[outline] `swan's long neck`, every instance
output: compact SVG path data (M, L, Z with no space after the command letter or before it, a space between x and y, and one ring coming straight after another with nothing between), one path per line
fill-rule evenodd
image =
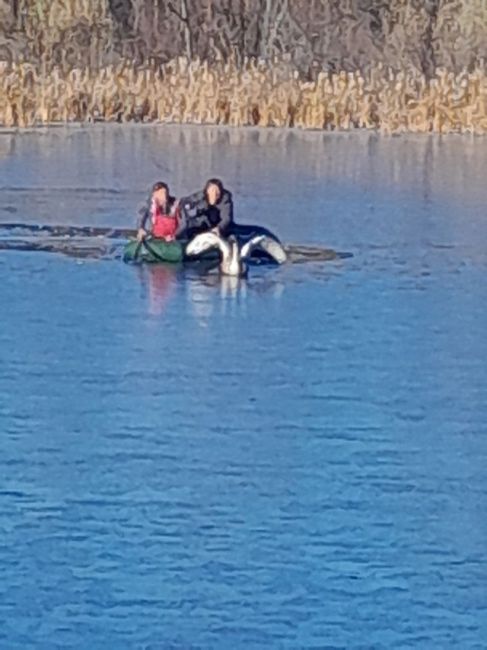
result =
M231 241L228 248L224 251L222 247L222 262L221 269L225 274L233 276L238 276L242 274L242 264L239 246L237 241Z

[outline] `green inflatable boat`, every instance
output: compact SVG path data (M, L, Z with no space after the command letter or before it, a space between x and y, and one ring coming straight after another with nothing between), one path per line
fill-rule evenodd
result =
M131 240L125 245L123 259L126 262L141 262L156 263L160 262L171 263L178 263L183 261L184 257L185 242L179 241L166 242L164 239L147 238L139 242L136 240Z
M176 240L168 242L164 240L149 236L141 241L130 239L124 248L123 261L130 263L180 263L184 261L219 260L220 252L216 249L206 250L196 258L186 256L185 251L189 240ZM277 237L267 229L260 226L233 224L232 234L238 238L239 242L243 244L254 236L263 235L277 242L282 247ZM259 251L256 251L255 256L260 257ZM269 258L264 252L264 260Z
M205 252L197 258L186 258L185 251L188 240L180 240L168 242L162 239L158 239L149 237L139 242L136 240L131 240L124 246L123 261L127 263L171 263L176 264L184 261L219 260L219 250L210 250Z

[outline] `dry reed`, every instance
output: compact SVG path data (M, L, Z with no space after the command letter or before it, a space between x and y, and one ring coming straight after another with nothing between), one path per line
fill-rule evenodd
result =
M303 81L289 66L276 61L264 64L248 60L242 68L231 62L215 64L178 58L162 66L135 67L128 61L94 70L86 67L62 72L61 67L47 71L26 63L0 64L0 124L10 127L63 122L110 121L134 121L175 123L249 125L335 130L374 129L387 133L415 132L456 133L487 133L487 76L483 67L455 74L439 68L431 81L415 70L395 73L379 64L364 74L357 72L319 73L314 82Z

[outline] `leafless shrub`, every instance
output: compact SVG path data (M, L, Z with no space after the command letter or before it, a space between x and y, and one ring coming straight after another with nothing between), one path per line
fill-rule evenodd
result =
M348 130L356 128L376 129L386 132L487 132L487 77L483 70L464 71L456 75L440 68L430 81L421 72L397 73L380 65L364 75L357 72L320 73L314 81L305 81L283 65L249 62L243 68L231 62L208 63L178 58L162 66L134 68L121 62L95 71L78 67L67 74L56 68L44 75L30 64L16 64L10 69L0 70L0 123L11 127L63 121L152 121L209 124L284 126L332 130Z

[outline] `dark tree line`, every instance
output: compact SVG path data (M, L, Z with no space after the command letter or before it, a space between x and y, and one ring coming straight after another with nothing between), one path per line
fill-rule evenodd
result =
M207 60L211 62L232 60L239 66L249 59L273 60L277 58L288 62L304 76L312 77L319 70L364 70L375 64L383 63L397 70L413 67L430 77L439 66L455 71L484 63L487 52L487 6L485 0L101 0L0 0L0 59L21 59L36 62L43 56L51 64L100 66L123 58L142 64L147 62L162 63L179 56Z

